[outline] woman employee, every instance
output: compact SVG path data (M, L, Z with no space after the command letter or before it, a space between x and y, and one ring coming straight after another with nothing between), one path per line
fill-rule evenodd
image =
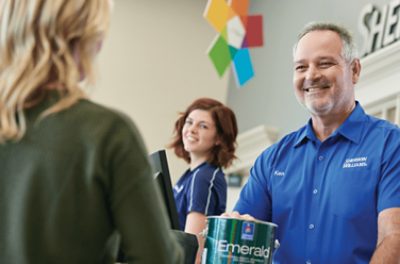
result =
M218 101L208 98L201 98L193 102L179 118L175 123L174 138L170 146L178 157L183 158L189 165L189 169L183 174L174 187L174 195L176 202L179 218L180 226L185 232L197 235L199 242L199 248L196 263L199 263L201 254L203 247L203 238L199 235L206 225L206 217L212 215L219 215L225 211L226 205L227 186L222 168L230 165L235 157L234 153L237 133L237 125L235 116L233 111Z

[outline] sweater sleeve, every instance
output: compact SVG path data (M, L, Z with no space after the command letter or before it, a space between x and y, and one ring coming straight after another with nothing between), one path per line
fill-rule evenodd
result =
M166 210L162 205L162 201L159 191L156 187L153 178L144 145L139 133L133 123L126 119L122 124L114 127L113 132L112 139L107 147L107 158L109 161L110 202L111 213L116 227L121 235L122 247L127 259L128 263L180 263L183 259L183 253L171 231L168 223Z

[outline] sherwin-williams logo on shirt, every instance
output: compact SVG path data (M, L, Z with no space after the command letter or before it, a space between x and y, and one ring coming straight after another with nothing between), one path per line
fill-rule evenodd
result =
M343 166L343 168L347 168L362 167L367 167L368 164L367 161L368 158L366 157L357 157L353 158L347 158L344 163Z
M246 240L253 240L254 234L254 230L255 224L251 222L243 222L242 227L242 232L241 239Z

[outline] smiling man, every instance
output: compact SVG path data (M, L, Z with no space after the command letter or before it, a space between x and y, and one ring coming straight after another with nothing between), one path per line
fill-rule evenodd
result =
M274 263L321 263L325 264L376 263L400 263L400 130L394 125L366 114L361 106L355 99L354 88L360 75L361 67L351 35L346 29L332 23L313 23L306 26L299 35L293 51L294 63L294 73L293 80L295 93L298 100L311 114L309 122L302 128L286 136L280 141L264 151L255 162L248 181L242 191L232 216L248 214L258 219L273 222L279 225L277 235L281 245L274 255Z

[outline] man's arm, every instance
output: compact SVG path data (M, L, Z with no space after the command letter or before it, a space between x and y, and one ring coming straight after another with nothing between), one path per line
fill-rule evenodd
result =
M377 247L375 251L371 260L370 264L400 264L400 208L390 208L386 209L379 213L378 220L378 240Z

